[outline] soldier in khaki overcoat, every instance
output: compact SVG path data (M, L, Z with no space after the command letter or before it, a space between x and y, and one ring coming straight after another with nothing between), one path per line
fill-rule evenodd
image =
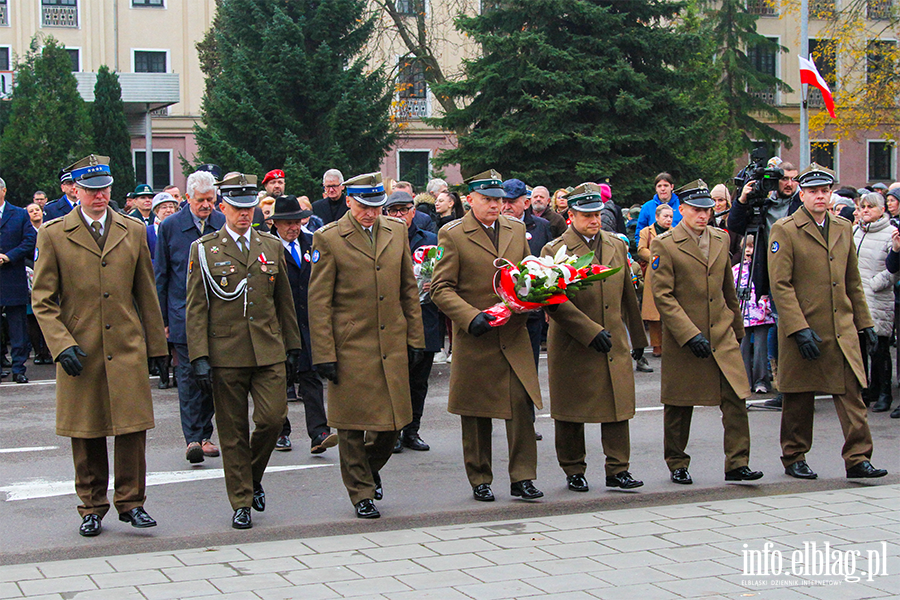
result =
M830 170L813 163L798 176L802 208L773 224L769 240L769 275L773 299L779 314L779 352L778 389L784 393L781 427L782 460L786 474L796 478L813 479L817 477L805 460L812 443L815 392L832 394L845 439L842 453L848 478L883 477L888 471L874 468L870 462L873 446L861 392L867 381L862 359L858 332L863 331L873 349L877 340L862 287L850 222L826 211L835 177Z
M651 244L651 260L653 295L663 323L663 344L661 400L664 405L664 454L673 482L681 484L693 483L689 471L690 457L685 451L689 437L693 406L719 406L723 414L726 481L757 480L764 474L749 469L750 435L745 399L751 393L739 346L744 333L742 313L736 296L729 256L729 238L726 232L708 225L714 204L705 183L699 180L678 190L682 220L676 227L659 235Z
M599 187L593 184L581 184L569 196L569 216L571 224L563 235L545 246L541 255L554 256L563 244L568 255L582 256L593 250L593 263L622 268L620 272L573 295L571 300L551 309L547 353L552 416L555 421L555 440L558 462L566 474L568 489L575 491L587 491L584 423L601 423L602 444L606 460L606 486L627 489L643 486L643 482L634 479L629 471L630 449L629 420L635 415L635 389L626 329L631 338L632 355L636 361L640 358L647 343L640 310L627 261L627 246L620 238L601 230L600 211L603 205ZM590 372L590 377L576 376Z
M71 437L75 471L75 487L82 504L77 508L82 517L81 536L95 536L101 532L101 520L110 508L107 496L109 473L106 436L114 436L115 505L120 520L136 527L153 527L157 523L144 511L146 464L145 456L146 430L154 427L148 368L148 355L159 367L168 351L146 236L146 227L137 221L108 209L112 179L106 157L91 155L67 168L73 179L79 206L63 217L48 221L38 234L32 307L57 366L57 435Z
M186 330L191 364L198 385L213 397L228 498L234 511L232 528L249 529L252 525L250 507L263 512L267 503L261 481L287 414L286 385L293 377L300 360L301 340L281 240L251 228L254 210L259 201L256 191L256 177L236 173L218 182L226 224L220 231L203 236L192 243L188 270L186 316ZM248 394L253 397L253 433L249 431Z
M328 390L328 423L337 430L343 481L359 518L378 518L380 514L373 502L383 496L380 473L390 456L402 428L412 420L409 380L409 367L424 358L425 341L417 287L409 248L406 222L380 214L386 199L380 172L358 176L346 181L348 212L337 221L328 224L314 232L309 298L313 361L319 373L331 381Z
M436 265L431 288L432 300L453 323L454 352L451 373L448 411L461 416L463 452L467 475L477 501L493 501L491 441L492 419L504 419L506 423L512 495L526 499L542 498L543 493L535 487L537 451L530 401L538 408L542 407L537 373L526 325L527 314L514 314L505 325L494 328L489 323L493 318L482 311L499 301L491 286L496 269L494 262L499 256L515 264L530 254L523 223L500 215L500 199L505 197L500 174L492 170L468 179L470 210L463 218L445 225L439 232L438 242L444 249L444 255Z

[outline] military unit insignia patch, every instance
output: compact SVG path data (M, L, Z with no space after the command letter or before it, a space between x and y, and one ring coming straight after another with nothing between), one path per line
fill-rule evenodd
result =
M318 250L314 250L312 254L312 261L313 263L317 263L320 257L320 254Z
M228 283L227 277L222 277L220 281L220 282L221 287L225 287L229 284Z
M651 267L653 270L657 270L657 269L659 265L660 257L659 255L655 255L652 260Z
M779 248L780 247L778 242L777 241L773 241L771 245L771 251L773 254L777 252Z

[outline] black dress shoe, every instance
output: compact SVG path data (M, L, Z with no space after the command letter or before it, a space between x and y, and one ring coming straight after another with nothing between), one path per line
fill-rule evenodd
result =
M266 507L266 498L264 490L260 482L253 482L253 491L252 508L259 512L263 512Z
M532 480L524 480L522 481L511 483L511 495L515 497L520 497L528 500L541 498L545 495L534 486Z
M494 495L489 484L485 483L473 487L473 495L476 500L486 502L491 502L495 500Z
M579 492L585 492L589 491L589 486L587 481L583 474L567 475L567 485L569 490Z
M375 471L373 474L373 479L375 484L374 499L377 500L382 500L384 495L383 490L382 481L379 472Z
M157 526L157 522L145 511L143 507L137 507L126 512L119 514L119 520L123 522L129 523L136 528L148 528Z
M398 437L393 448L392 453L397 454L397 453L401 453L403 450L403 445L401 439Z
M289 437L284 435L278 437L277 442L276 440L275 450L283 452L290 451L292 450L292 444Z
M368 499L364 499L354 505L357 517L363 519L375 519L380 517L380 513L375 506L372 500Z
M543 439L543 437L541 433L539 432L535 432L535 437L536 441L542 441Z
M430 446L423 441L419 435L416 432L415 434L405 435L401 435L401 441L403 446L412 450L419 451L430 451Z
M20 384L28 383L30 381L24 373L19 373L14 375L14 379L15 383Z
M679 484L692 484L692 479L690 474L687 468L678 468L671 472L671 478L672 482Z
M893 410L890 414L890 418L897 419L895 418L900 418L900 406L899 406Z
M0 370L0 379L2 379L7 377L10 375L10 371Z
M606 487L617 487L623 489L632 489L643 486L643 481L634 479L628 470L615 474L617 475L606 477Z
M83 521L79 529L80 535L86 537L93 537L99 535L101 532L101 516L94 514L88 514L83 517Z
M757 480L763 477L763 473L760 471L753 471L748 466L744 466L725 472L725 481L748 481Z
M760 404L755 405L755 406L766 409L773 410L782 410L783 402L783 394L779 393L774 397Z
M236 529L250 529L252 526L252 521L250 509L249 507L243 507L236 510L233 516L232 523L232 527Z
M312 440L311 445L311 454L319 454L324 452L329 448L336 446L338 443L338 437L337 433L330 432L326 431L321 433Z
M868 461L864 461L846 470L847 478L879 478L887 475L889 471L882 469L877 469Z
M892 402L892 397L888 394L881 394L872 407L872 412L886 412L890 410Z
M805 460L800 460L785 467L785 474L795 478L806 479L816 479L817 475L808 465Z

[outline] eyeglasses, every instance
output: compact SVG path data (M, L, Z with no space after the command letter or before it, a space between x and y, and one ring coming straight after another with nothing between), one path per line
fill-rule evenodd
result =
M403 207L391 207L386 210L388 215L406 216L413 207L405 206Z
M338 184L334 185L323 185L324 189L337 189L341 187L341 184Z

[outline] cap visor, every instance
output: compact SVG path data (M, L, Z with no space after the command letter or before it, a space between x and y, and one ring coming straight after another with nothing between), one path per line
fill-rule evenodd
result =
M816 187L827 185L830 186L834 184L834 182L831 178L814 178L808 179L798 185L803 188Z
M695 199L682 200L683 203L694 207L703 209L714 208L715 202L710 198L693 198Z
M372 207L380 207L385 205L386 199L386 195L382 194L381 195L368 197L356 196L349 196L356 201L364 205Z
M481 189L473 190L474 193L479 193L485 196L496 198L507 198L508 196L503 188L483 188Z
M569 203L568 208L575 211L580 212L595 212L599 211L603 208L604 204L602 201L594 201L592 202L577 204Z
M106 175L101 175L84 179L77 182L77 185L87 189L102 189L111 186L114 181L113 177Z
M255 194L242 196L233 196L223 195L222 198L225 202L237 208L252 208L257 206L260 202L259 197Z

